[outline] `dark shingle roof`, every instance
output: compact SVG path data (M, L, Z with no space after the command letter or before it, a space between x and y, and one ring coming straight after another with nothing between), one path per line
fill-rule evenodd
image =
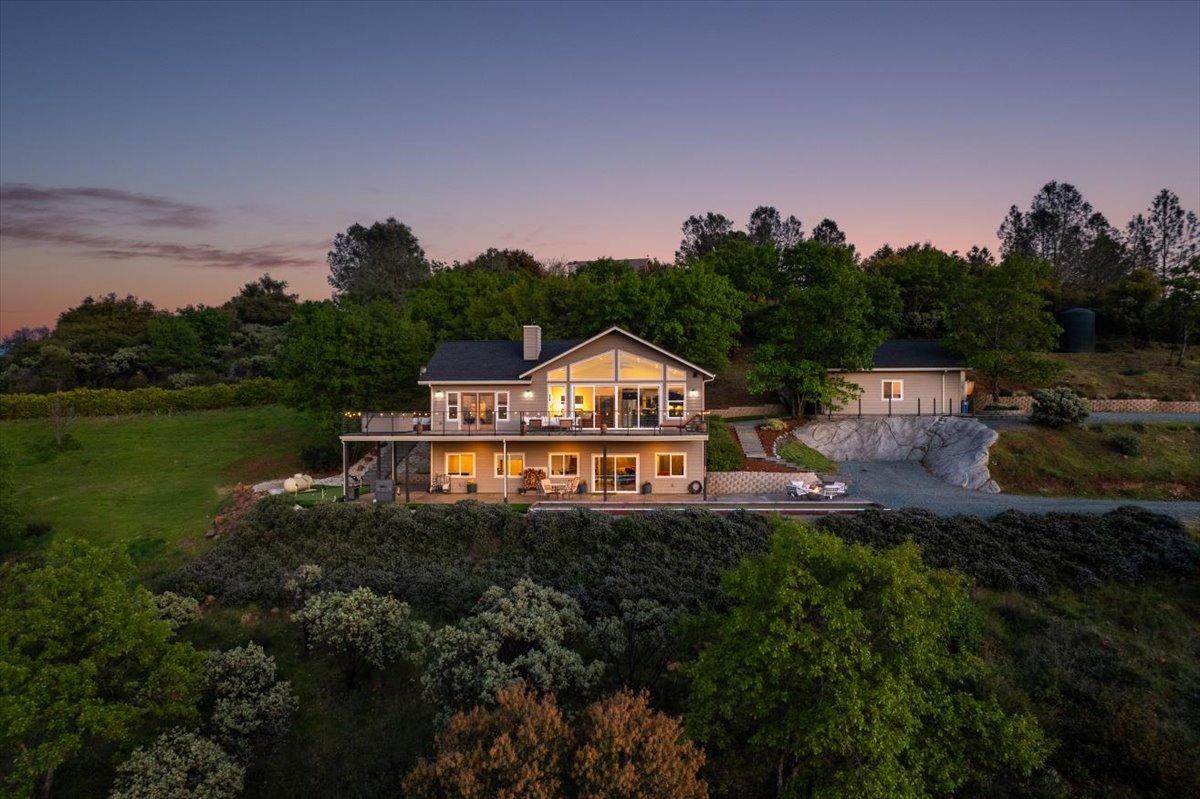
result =
M497 340L471 341L444 341L439 344L419 380L426 381L479 381L483 380L510 381L519 380L521 374L536 365L554 358L579 344L582 340L543 340L539 361L535 362L523 360L523 343L519 341L501 341Z
M964 364L961 358L941 345L937 339L891 339L883 342L873 353L873 367L877 369L928 368L962 368Z

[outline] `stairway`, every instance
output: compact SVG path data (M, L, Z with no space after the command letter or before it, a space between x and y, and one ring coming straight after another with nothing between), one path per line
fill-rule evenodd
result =
M396 458L397 468L397 485L402 484L404 479L404 461L417 445L416 443L404 444L397 444L393 442L388 442L381 445L379 458L365 470L362 476L363 484L369 486L376 480L385 479L391 479L391 451L393 446L398 446Z

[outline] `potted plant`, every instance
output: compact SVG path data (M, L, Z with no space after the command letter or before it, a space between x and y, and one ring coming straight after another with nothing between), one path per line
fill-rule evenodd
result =
M644 482L641 488L641 494L647 495L652 493L652 483L648 482Z
M477 493L477 483L471 482L466 483L466 492L469 494L473 494Z

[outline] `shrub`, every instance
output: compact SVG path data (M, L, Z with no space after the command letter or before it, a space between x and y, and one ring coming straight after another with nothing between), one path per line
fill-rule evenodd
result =
M429 631L428 625L411 617L410 607L390 596L381 596L366 588L358 588L347 593L335 592L317 594L309 598L301 610L292 615L292 620L302 625L310 648L321 648L337 656L341 662L348 687L353 687L366 667L382 669L401 659L414 657L422 648Z
M162 587L195 596L213 595L227 604L291 602L285 583L291 572L306 563L322 567L321 590L344 591L363 586L395 596L427 616L454 620L468 613L480 595L492 585L511 585L523 576L574 597L587 617L615 614L623 599L649 598L666 606L702 610L723 603L718 576L745 556L764 550L770 530L766 518L745 512L719 516L705 511L657 512L618 518L586 510L549 514L520 514L503 506L471 502L428 506L329 504L298 513L285 497L268 497L246 514L236 535L222 537L217 545L164 581Z
M288 577L284 584L284 588L294 608L301 608L311 596L318 592L323 575L323 570L319 565L311 564L304 564L295 569Z
M1127 456L1136 456L1141 454L1142 450L1142 443L1140 437L1134 433L1130 432L1118 433L1110 437L1107 441L1109 447L1114 451L1119 454Z
M167 622L173 630L177 630L181 627L199 620L200 616L199 604L196 599L178 594L167 590L154 596L154 602L159 618Z
M299 455L301 465L305 472L327 472L341 469L342 455L340 447L335 440L321 443L312 443L302 446Z
M568 645L587 630L576 602L566 595L524 579L510 589L491 587L480 598L472 614L453 626L446 626L432 635L422 680L425 696L448 716L455 710L493 702L498 691L521 681L536 690L581 692L595 682L604 668L601 662L588 663Z
M939 568L953 568L970 576L987 588L1019 590L1031 594L1048 594L1055 586L1092 587L1108 580L1140 580L1160 576L1188 576L1200 569L1200 547L1176 519L1129 505L1101 515L1055 513L1040 515L1008 510L989 521L969 516L940 517L925 509L905 509L893 512L870 511L853 516L827 516L818 525L846 540L886 549L911 539L920 547L927 564Z
M980 777L996 772L1027 775L1044 760L1049 749L1033 717L1007 714L988 686L994 675L979 655L982 638L960 576L923 567L917 547L909 543L883 553L790 523L779 523L769 554L745 561L724 579L736 606L717 622L714 638L689 670L693 686L687 725L696 737L746 764L749 770L779 780L780 796L915 796L952 794Z
M192 732L174 730L159 737L150 747L136 749L129 759L117 768L118 776L109 799L230 799L241 795L245 770L230 758L217 744Z
M209 722L214 740L245 762L254 746L277 737L286 731L288 724L298 705L298 700L287 681L278 681L275 660L257 644L249 642L246 646L212 654L206 664L205 704L209 710Z
M72 409L77 416L101 416L151 412L165 412L216 409L220 408L267 405L279 402L283 392L283 383L267 378L256 378L232 384L219 384L189 387L180 389L146 388L130 390L106 389L77 389L51 394L0 394L0 419L44 418L52 415L55 405Z
M732 430L722 417L713 415L708 418L709 436L707 459L707 466L710 471L736 471L745 467L745 456Z
M707 796L707 787L697 774L704 762L704 753L683 737L679 721L650 709L646 696L625 691L587 707L574 731L550 694L540 695L519 684L499 691L494 706L456 713L436 737L434 758L420 760L404 781L404 793L414 799L442 799L446 797L525 797L540 799L695 799Z
M1033 423L1056 428L1081 425L1089 414L1087 405L1081 397L1067 386L1049 389L1042 389L1034 392L1034 402L1030 417Z
M787 429L787 424L784 420L777 418L772 418L761 426L764 428L773 431L782 431Z

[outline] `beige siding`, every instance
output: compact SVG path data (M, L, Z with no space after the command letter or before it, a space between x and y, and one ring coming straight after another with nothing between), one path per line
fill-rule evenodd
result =
M940 415L951 409L954 414L959 414L965 387L965 371L959 370L945 371L880 371L848 373L841 375L847 380L861 387L861 412L865 415L885 415L889 413L889 403L883 396L883 381L903 381L903 398L891 401L891 413L896 414L917 414L919 397L921 414L934 414L936 399L936 410ZM857 400L852 400L837 412L844 414L857 414L859 407Z
M484 392L510 391L510 418L507 429L518 430L522 411L528 414L545 414L548 409L547 373L552 369L595 356L610 350L620 350L651 359L685 371L684 388L685 419L704 410L705 388L704 375L670 357L616 332L607 335L579 349L547 367L543 366L531 375L531 384L441 384L431 387L431 405L433 425L440 425L446 409L446 397L449 392ZM665 417L667 380L646 380L639 383L645 385L653 384L661 386L660 409ZM616 381L584 380L582 385L612 384ZM526 399L525 392L529 392L533 395ZM698 392L696 397L690 396L692 391Z
M629 442L614 441L607 443L608 455L635 455L638 460L637 488L646 482L652 483L654 493L686 493L688 485L694 480L704 480L704 443L700 441L681 441L665 436L657 440ZM431 476L445 473L446 455L450 453L475 453L476 473L474 478L452 478L451 486L453 493L464 493L468 482L475 482L480 493L502 493L502 479L495 475L494 456L503 452L501 442L491 441L441 442L431 442ZM605 442L596 440L570 440L547 442L543 441L533 442L518 439L508 443L509 454L524 454L526 467L547 470L551 453L573 453L579 456L579 476L590 492L599 487L594 470L593 456L601 455ZM681 477L657 477L656 472L656 455L682 452L685 456L685 474ZM512 477L508 479L508 491L514 495L522 482L520 477ZM568 478L554 477L556 483Z

